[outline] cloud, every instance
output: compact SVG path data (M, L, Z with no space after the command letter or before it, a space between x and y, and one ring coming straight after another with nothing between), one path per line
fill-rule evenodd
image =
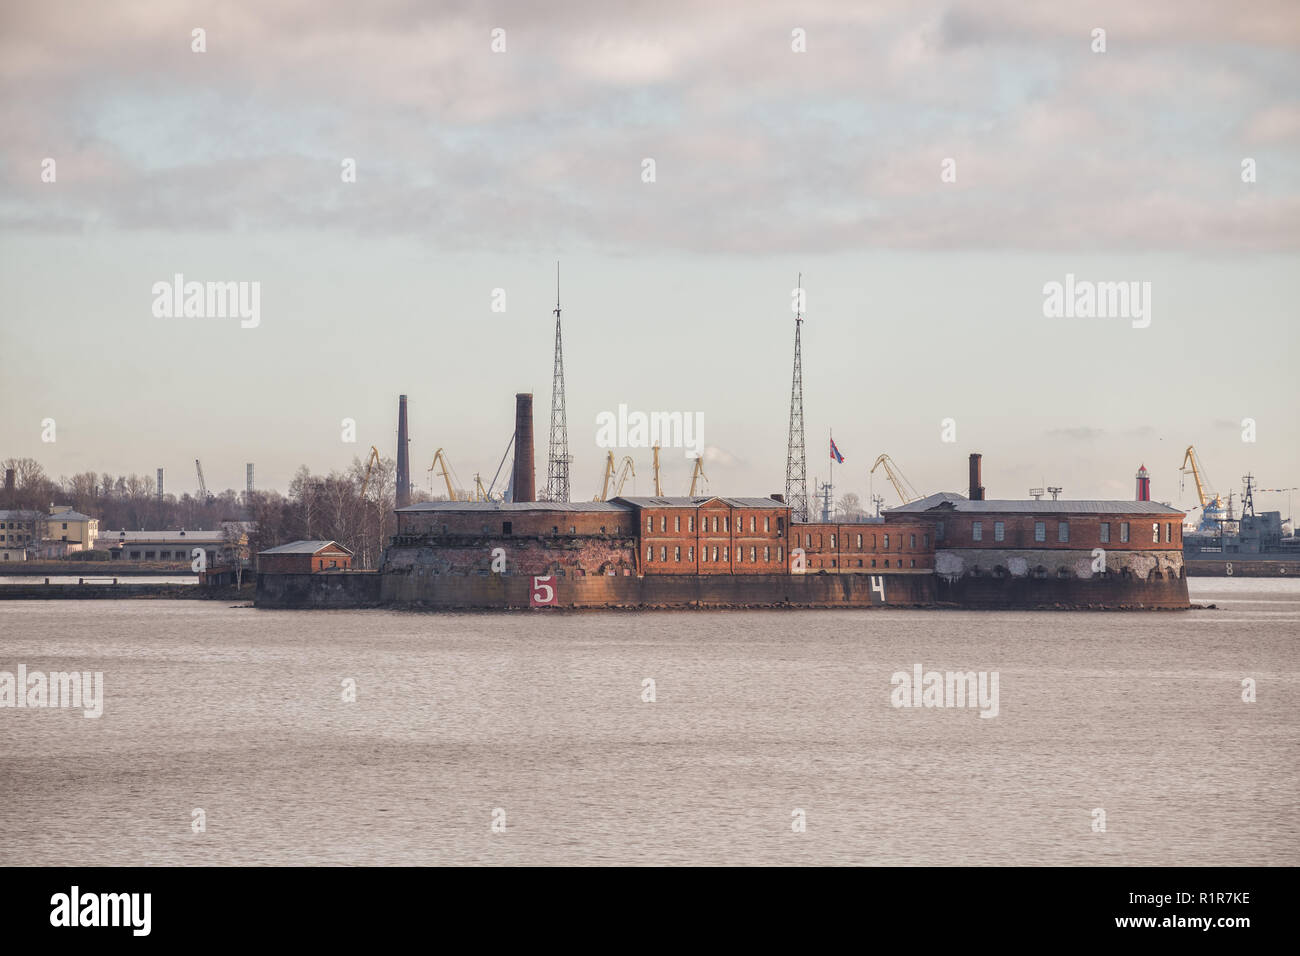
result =
M902 0L858 7L832 2L705 7L679 0L617 9L589 0L534 6L377 0L371 3L232 3L210 8L128 0L118 4L9 4L0 27L1 226L23 230L309 230L417 237L434 246L460 249L581 242L612 251L771 253L881 248L1290 250L1300 246L1300 182L1292 172L1300 122L1293 100L1300 21L1289 2L1256 3L1246 13L1209 2L1101 3L1087 8L1002 2L956 4L929 14ZM1258 203L1243 196L1238 159L1263 147ZM1090 30L1099 23L1108 28L1108 53L1089 51ZM208 53L190 52L190 30L199 23L208 31ZM38 178L45 155L60 163L57 185ZM342 157L358 160L358 182L340 183ZM790 51L792 27L807 30L808 54ZM507 30L507 52L490 51L490 30ZM940 162L956 159L957 182L940 182ZM647 156L658 164L655 183L640 180Z

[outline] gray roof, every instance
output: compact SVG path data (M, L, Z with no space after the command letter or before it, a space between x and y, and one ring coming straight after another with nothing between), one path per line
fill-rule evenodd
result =
M1152 501L1094 500L1022 500L1004 499L972 501L959 494L943 491L889 510L889 514L943 513L951 510L959 513L1086 514L1183 515L1183 511Z
M451 513L508 513L531 512L626 512L628 507L612 502L571 502L567 503L551 502L474 502L424 501L396 509L400 513L419 513L428 512Z
M259 552L262 554L314 554L332 545L350 555L351 551L334 540L300 540Z
M74 510L45 515L47 520L56 521L81 521L96 520L90 516L77 512Z
M755 497L726 497L715 495L672 497L667 496L655 497L622 497L614 499L643 509L659 507L686 508L698 507L713 501L719 501L732 507L743 508L785 508L789 505L769 498Z

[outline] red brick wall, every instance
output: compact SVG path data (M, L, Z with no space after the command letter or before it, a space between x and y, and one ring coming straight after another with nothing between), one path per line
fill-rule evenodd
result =
M428 512L397 512L397 533L398 537L433 535L506 537L502 527L507 521L511 526L510 537L531 537L574 534L582 536L604 534L623 537L632 535L635 516L632 511L570 512L541 510L517 512L472 512L450 513Z
M772 507L739 508L719 502L697 508L640 508L637 527L639 540L638 557L643 574L767 574L788 572L784 551L784 530L789 509L774 502Z
M340 551L326 551L318 555L285 553L277 554L263 554L258 556L258 571L270 573L306 573L332 569L329 562L334 561L339 569L351 569L352 557Z
M787 549L804 548L807 570L864 571L890 569L933 569L935 544L932 527L926 522L893 521L889 523L860 524L810 523L793 525L788 536Z
M943 522L943 536L937 541L940 548L1035 549L1065 549L1122 548L1126 550L1182 550L1182 515L1062 514L1040 515L989 514L973 515L950 514L934 520ZM1035 522L1044 522L1045 541L1035 540ZM1058 524L1068 522L1068 541L1059 540ZM996 540L995 525L999 521L1004 523L1004 540ZM1110 524L1110 540L1104 542L1101 537L1102 523ZM1129 523L1129 540L1122 540L1121 523ZM974 538L974 522L981 522L982 540ZM1159 527L1159 541L1153 540L1153 524ZM887 527L896 523L889 521Z

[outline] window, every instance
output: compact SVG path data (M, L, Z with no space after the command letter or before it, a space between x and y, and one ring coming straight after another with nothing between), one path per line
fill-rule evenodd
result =
M502 524L502 534L508 536L512 534L512 522L508 521L504 521Z
M647 525L646 529L647 533L653 533L653 515L649 515L651 516L647 516Z
M777 560L783 562L784 558L783 546L778 546L777 551Z
M818 536L818 548L820 551L823 547L824 537L821 533Z
M889 566L890 568L890 563L889 559L884 559L884 567L888 568Z
M749 559L751 563L757 561L757 554L755 546L750 546L750 552Z
M68 529L68 525L65 521L62 525L62 526L61 530L65 531Z
M777 523L777 533L784 535L784 526L785 522L783 517L779 517Z
M1005 523L1002 521L994 521L994 541L1004 541L1005 537Z
M830 547L833 551L836 547L836 535L831 533L830 538Z
M682 555L680 547L674 547L674 560L680 563Z
M1070 531L1068 521L1058 521L1058 542L1068 543L1070 539Z
M569 533L572 534L576 534L576 526L570 526Z
M660 561L667 561L667 550L666 546L661 546L660 553Z
M1166 543L1170 543L1172 540L1172 523L1166 523L1165 528L1165 537L1164 539Z
M873 568L877 566L877 560L875 559L871 559L871 567L874 567Z
M1120 522L1120 542L1128 542L1130 539L1130 526L1128 522Z
M712 528L715 533L719 531L719 518L715 515L712 521Z
M705 563L709 562L709 549L705 547L701 549L701 561Z
M725 562L729 561L728 547L724 546L722 549L722 561Z
M916 548L916 536L913 532L909 537L909 546L912 550Z
M771 550L770 546L765 546L764 551L764 556L763 558L764 562L770 563L771 559Z
M765 516L764 525L764 532L770 532L771 528L770 527L771 520L770 516Z
M692 515L688 517L688 531L693 532L695 531L695 517Z
M674 532L681 532L681 520L680 515L674 516Z
M861 550L863 545L863 538L862 534L856 534L856 546L857 550Z
M694 549L693 545L692 547L688 547L687 558L688 562L694 562L695 558Z
M888 550L890 545L890 537L887 533L883 535L884 546L884 550Z
M712 558L713 562L717 562L719 559L718 552L719 548L715 546L712 550Z
M943 540L944 536L944 521L940 521L936 523L936 541Z
M1044 521L1035 521L1034 526L1034 540L1037 542L1045 542L1046 538L1045 523Z
M649 563L653 560L653 546L647 546L646 553L646 562Z
M1099 526L1099 541L1102 543L1109 543L1110 539L1110 524L1107 522L1102 522Z
M1159 543L1160 539L1160 532L1159 523L1152 523L1152 539L1153 543Z
M751 515L751 519L750 526L751 533L756 532L756 516Z
M661 519L661 532L667 532L667 516L662 514Z
M982 541L982 521L973 521L971 528L972 541Z
M731 529L730 528L730 516L726 514L723 518L723 531L729 533Z

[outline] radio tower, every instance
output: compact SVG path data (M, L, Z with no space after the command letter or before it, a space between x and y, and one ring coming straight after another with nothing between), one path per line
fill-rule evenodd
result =
M570 499L570 486L569 471L571 459L568 452L561 326L561 312L559 292L559 263L557 262L556 274L557 280L557 303L554 313L556 318L553 389L548 461L548 473L545 500L553 502L568 503Z
M801 357L802 290L800 272L796 308L796 328L786 475L785 498L790 508L791 521L807 522L808 518L808 503L803 411Z

